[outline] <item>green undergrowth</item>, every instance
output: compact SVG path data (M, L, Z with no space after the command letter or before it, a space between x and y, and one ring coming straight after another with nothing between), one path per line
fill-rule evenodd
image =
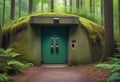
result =
M101 63L95 66L97 67L106 68L104 69L109 69L111 71L111 75L108 77L107 82L120 82L120 54L119 56L115 57L117 56L113 57L110 57L108 60L108 61Z
M7 82L12 81L12 82L15 80L8 75L15 74L19 74L21 71L26 69L33 65L32 63L28 63L27 60L25 60L23 55L20 54L13 51L12 48L9 48L5 50L4 49L0 49L0 82Z

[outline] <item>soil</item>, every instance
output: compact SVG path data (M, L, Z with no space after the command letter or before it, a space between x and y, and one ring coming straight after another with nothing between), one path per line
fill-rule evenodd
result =
M24 70L21 74L17 75L13 75L12 77L18 82L106 82L107 77L111 74L110 73L109 70L108 70L101 68L96 68L94 64L89 64L91 65L83 65L77 66L67 67L69 66L65 67L58 67L52 68L40 66L34 66L28 69L29 70Z

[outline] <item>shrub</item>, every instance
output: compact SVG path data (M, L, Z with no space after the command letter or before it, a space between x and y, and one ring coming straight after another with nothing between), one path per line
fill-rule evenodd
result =
M0 82L5 82L11 79L10 78L8 75L9 74L17 74L21 72L22 70L26 69L34 64L30 63L25 63L25 61L20 61L22 60L20 59L25 60L21 58L23 58L23 55L20 54L13 51L12 52L12 48L9 48L5 50L4 49L0 49Z
M0 82L8 82L10 79L6 74L0 74Z

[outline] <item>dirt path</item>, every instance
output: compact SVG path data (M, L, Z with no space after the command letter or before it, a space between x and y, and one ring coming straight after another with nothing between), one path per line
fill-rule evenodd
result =
M109 73L110 72L108 72L105 70L97 69L93 67L95 66L91 65L85 65L87 66L71 67L51 67L53 68L47 67L32 67L27 70L23 72L19 75L15 76L13 76L17 81L18 82L105 82L106 79Z

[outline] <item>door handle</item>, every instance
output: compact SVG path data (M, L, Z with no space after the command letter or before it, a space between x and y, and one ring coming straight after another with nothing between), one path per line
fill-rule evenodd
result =
M59 47L60 46L56 45L56 53L59 53Z
M54 46L52 44L50 48L51 53L54 53Z
M59 40L60 39L56 38L56 53L59 53Z
M51 54L54 53L54 38L52 37L50 41L51 42L50 45L50 50Z

